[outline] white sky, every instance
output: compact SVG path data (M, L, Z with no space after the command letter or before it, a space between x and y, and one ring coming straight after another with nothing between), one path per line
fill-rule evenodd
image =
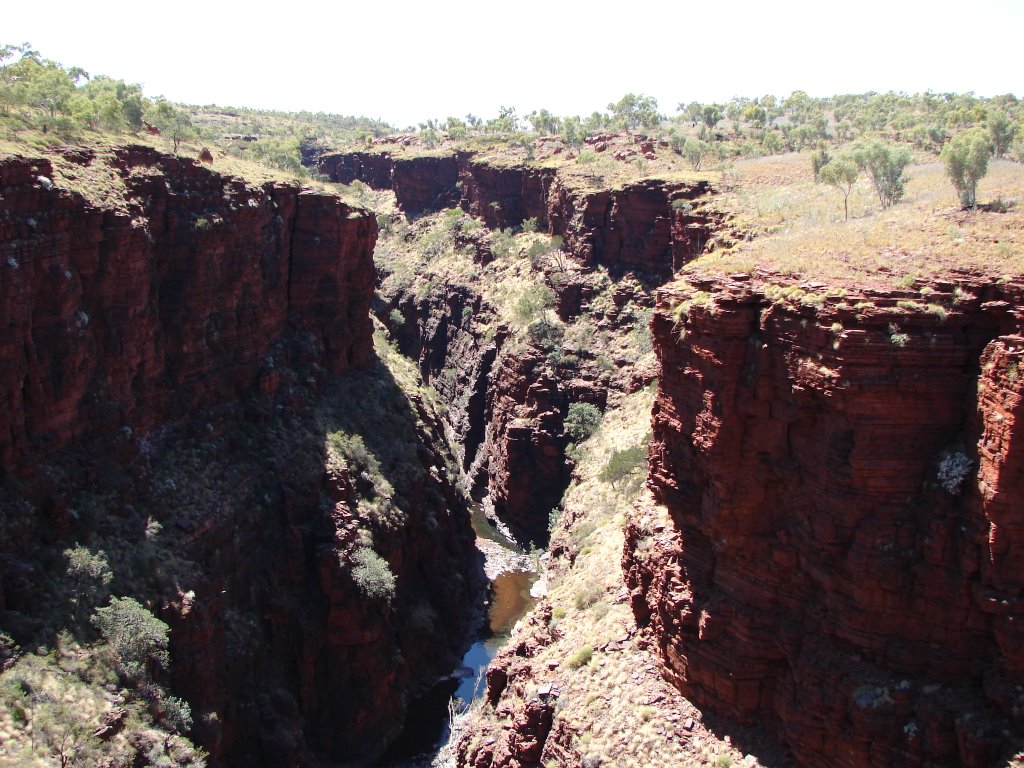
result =
M591 114L630 91L656 97L662 113L673 114L679 101L725 101L734 96L786 95L799 88L815 96L868 91L1022 93L1021 33L1024 28L1024 0L846 0L727 0L721 3L684 0L607 3L554 0L469 1L339 0L324 3L172 0L168 2L53 0L46 3L8 3L0 15L0 43L29 42L47 58L144 85L146 94L181 102L366 115L403 127L433 117L496 116L499 106L515 106L520 116L543 107L557 114Z

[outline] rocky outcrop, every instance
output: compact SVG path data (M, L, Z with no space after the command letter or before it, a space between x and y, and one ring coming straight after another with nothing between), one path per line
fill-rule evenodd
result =
M541 230L548 228L548 193L556 174L550 169L515 166L500 166L484 161L475 159L472 153L459 153L459 180L462 186L460 206L471 215L484 220L489 228L496 229L519 226L527 219L536 219Z
M499 517L510 524L513 531L536 540L545 538L547 531L547 514L558 504L569 481L570 467L564 455L567 442L563 426L569 403L569 391L555 379L553 371L545 366L543 356L534 348L526 347L507 351L500 358L493 374L487 409L487 464L489 499Z
M353 152L329 154L320 159L318 169L332 180L347 183L358 179L377 189L393 189L399 206L410 215L457 205L492 228L518 227L527 219L533 219L550 234L563 237L567 251L577 263L589 269L601 264L619 275L631 271L662 282L670 277L674 270L697 255L709 241L713 227L709 213L688 203L710 191L707 181L687 183L648 179L611 190L583 188L552 170L524 165L506 165L478 158L474 152L460 152L454 155L393 158L386 153Z
M457 186L458 176L458 165L454 156L450 155L418 157L414 158L394 157L387 153L364 152L326 154L316 159L317 170L332 181L347 184L359 181L375 189L390 189L395 192L398 205L405 213L412 215L439 210L457 204L460 196Z
M117 150L108 161L87 153L77 159L84 166L107 163L123 183L127 204L103 208L54 185L50 162L13 157L0 162L0 194L5 200L0 225L0 322L6 330L0 348L5 363L0 374L0 466L6 472L22 471L72 444L83 447L118 438L130 445L158 426L188 416L191 412L233 400L252 388L275 389L271 347L288 333L307 332L319 363L334 374L365 364L371 347L368 313L374 276L372 256L377 227L372 217L331 197L272 182L260 188L209 171L194 163L137 146Z
M482 493L480 470L484 460L479 453L485 437L491 373L500 349L508 336L507 331L497 332L492 330L495 318L491 309L485 306L482 297L467 286L444 286L443 290L420 299L401 290L387 304L388 312L381 312L391 324L391 331L402 353L417 362L424 381L430 382L447 405L447 423L463 469Z
M653 514L637 511L628 529L623 557L635 615L655 630L666 674L688 697L722 715L775 729L803 765L988 765L1024 743L1020 720L1022 587L1018 428L1021 284L996 285L970 276L929 286L926 302L915 292L827 297L822 286L781 287L768 276L756 282L748 277L660 291L653 326L662 375L654 412L649 487L671 516L672 526L649 526Z
M374 189L392 189L393 160L389 154L376 152L326 153L316 158L317 171L326 175L334 182L348 184L358 180Z

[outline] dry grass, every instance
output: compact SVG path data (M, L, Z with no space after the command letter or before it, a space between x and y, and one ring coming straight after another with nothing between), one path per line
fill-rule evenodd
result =
M906 197L897 205L882 212L868 180L862 177L850 197L851 220L843 222L842 195L832 187L814 183L807 155L787 155L737 163L731 175L729 188L711 204L729 213L731 226L751 234L751 238L729 249L709 254L686 266L686 275L715 273L724 274L760 270L847 286L886 288L913 278L927 279L961 269L991 275L1016 274L1024 270L1024 169L1008 161L993 161L988 175L979 183L979 201L1016 201L1006 213L960 211L955 192L939 162L910 166Z

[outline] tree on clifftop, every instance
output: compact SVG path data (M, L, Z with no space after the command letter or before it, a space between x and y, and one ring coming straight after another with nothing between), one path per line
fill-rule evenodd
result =
M821 167L819 171L819 178L822 182L834 187L844 195L844 221L848 221L848 199L859 174L859 170L856 163L847 157L840 157L832 160Z
M607 108L613 115L613 122L617 127L625 129L635 129L640 127L651 128L656 127L660 121L660 117L657 111L657 101L652 97L628 93L616 103L609 103Z
M157 97L153 109L149 117L152 122L162 133L171 137L173 145L173 151L177 153L180 142L184 139L194 134L190 114L186 111L175 106L162 97Z
M959 196L961 204L965 207L975 208L977 204L976 194L977 182L987 173L989 157L992 153L992 145L985 128L975 127L953 138L943 149L941 155L947 172Z
M861 170L865 170L871 179L883 209L898 203L904 194L906 181L904 170L912 159L910 151L904 146L889 146L876 139L866 140L853 144L851 157Z

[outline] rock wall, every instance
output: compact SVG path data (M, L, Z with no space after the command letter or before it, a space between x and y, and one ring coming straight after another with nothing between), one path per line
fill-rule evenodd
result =
M1022 523L1018 433L1021 286L967 277L933 285L925 307L918 293L869 294L788 302L771 286L746 279L699 284L700 291L663 289L652 325L661 368L660 387L654 410L649 486L671 517L673 527L649 526L643 509L633 515L623 556L635 614L658 636L665 673L688 697L722 715L775 729L802 764L812 766L897 765L987 765L1024 744L1021 720ZM809 296L822 286L804 286L798 295Z
M359 179L375 189L393 189L399 206L411 215L457 205L492 228L517 227L527 219L536 219L541 228L564 239L567 251L576 262L590 269L601 264L617 274L633 271L662 282L684 263L697 255L708 241L713 227L700 208L682 204L700 197L710 190L707 182L683 183L649 179L610 190L583 189L559 176L555 170L518 165L501 165L481 159L470 151L439 157L393 158L385 153L354 152L325 155L318 161L318 169L334 181L349 183Z
M362 406L388 440L403 442L406 459L389 463L370 437L364 438L367 449L377 455L402 517L378 519L368 503L364 468L323 461L323 416L295 418L290 429L259 432L251 444L237 433L228 434L222 460L211 456L209 475L240 473L240 481L220 496L216 524L195 526L177 548L202 568L200 576L179 586L189 595L187 604L170 606L174 689L192 704L198 737L211 751L215 765L292 765L373 762L400 733L410 701L454 669L474 620L483 585L465 500L448 475L441 422L421 400L405 398L373 372L357 374L344 383L344 410ZM396 578L393 597L366 595L354 573L353 552L370 542ZM153 497L146 508L169 528L180 528L181 514L173 504ZM367 394L384 388L401 415L391 420ZM326 403L340 395L328 386Z
M570 468L563 455L567 441L562 424L573 397L603 402L605 391L599 382L560 382L544 364L545 354L529 345L509 343L509 330L491 331L495 320L493 312L469 286L448 286L443 293L419 301L403 293L393 297L388 306L397 309L404 321L391 329L403 353L417 361L424 379L432 384L447 405L447 422L454 443L462 448L460 460L476 495L487 496L496 513L511 526L516 535L539 540L546 535L548 512L557 505L568 482Z
M0 162L0 193L5 201L0 223L0 323L6 330L0 342L4 363L0 378L0 467L5 473L22 471L72 444L85 446L123 434L138 439L159 425L188 416L193 411L233 400L252 388L274 389L275 381L269 350L291 330L311 332L323 367L335 374L365 364L371 348L369 311L374 275L372 252L377 233L374 218L329 196L274 183L257 188L212 172L197 164L135 146L114 152L110 171L123 179L128 203L104 209L54 185L49 161L12 158ZM87 153L78 160L84 166L105 161Z
M211 752L211 765L279 766L376 759L401 728L409 699L452 669L470 628L482 581L464 496L453 485L441 421L421 397L404 392L374 353L369 312L376 274L371 256L378 231L373 217L332 197L273 182L256 187L144 146L106 151L70 150L60 162L64 178L108 179L108 199L93 203L62 186L49 160L0 159L0 356L0 620L19 642L30 635L60 551L75 541L109 551L120 589L137 596L171 625L172 661L168 682L192 706L195 739ZM396 579L393 599L369 598L354 574L353 553L372 545ZM327 447L332 430L360 436L384 480L369 488L367 469L332 459Z

